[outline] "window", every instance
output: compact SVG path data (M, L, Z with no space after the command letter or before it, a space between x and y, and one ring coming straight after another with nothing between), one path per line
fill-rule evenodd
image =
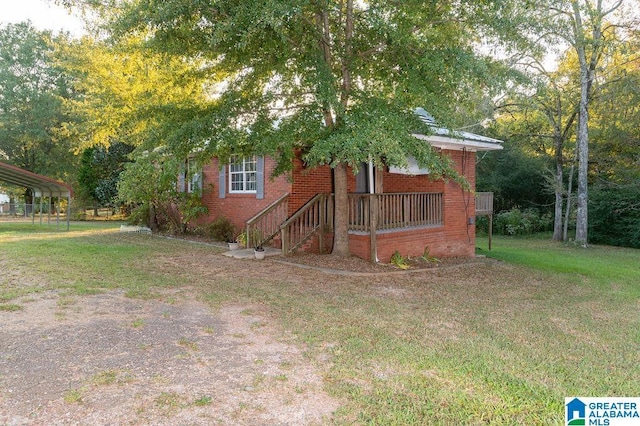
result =
M181 167L178 185L180 192L186 192L191 193L196 192L202 189L202 169L193 158L189 158Z
M232 157L231 162L229 165L229 193L256 193L257 189L257 162L256 157L244 158L236 157Z
M202 187L202 169L196 163L194 159L190 158L187 165L187 171L189 178L187 182L187 192L191 193L199 191Z

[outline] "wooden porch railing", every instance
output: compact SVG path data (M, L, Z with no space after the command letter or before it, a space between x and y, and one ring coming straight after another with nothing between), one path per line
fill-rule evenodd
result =
M442 193L386 193L382 194L349 194L349 230L370 232L370 205L372 197L378 197L378 215L376 223L376 230L385 230L417 226L428 226L441 225L443 221L443 208Z
M492 239L493 217L493 192L476 192L476 216L488 216L489 223L488 226L488 247L490 251L492 248Z
M309 201L281 225L282 251L284 255L291 253L298 248L319 230L325 231L333 229L333 214L334 200L333 195L327 194L318 194ZM324 232L320 232L319 236L320 252L324 252Z
M479 216L485 215L489 215L493 213L493 192L476 192L476 215Z
M247 246L249 248L263 245L272 240L280 231L280 225L287 220L288 214L288 200L289 194L285 194L255 216L250 219L246 222Z
M349 194L348 198L349 208L349 231L370 232L372 222L376 231L395 229L417 226L434 226L443 224L443 198L442 193L387 193L383 194ZM282 251L285 255L291 253L301 246L319 230L329 231L333 230L334 202L334 194L318 194L308 202L280 226L282 242ZM376 200L378 214L374 221L371 220L371 202ZM319 237L320 252L324 252L324 232L320 232Z

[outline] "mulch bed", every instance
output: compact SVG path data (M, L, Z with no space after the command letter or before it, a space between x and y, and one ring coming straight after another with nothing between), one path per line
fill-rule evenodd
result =
M279 259L282 261L323 269L361 273L386 273L407 270L416 270L442 268L443 267L474 262L475 258L449 258L436 261L427 261L421 258L406 258L406 268L401 268L393 264L377 263L373 263L357 257L352 256L348 257L342 257L330 255L324 255L300 253L285 257Z
M406 263L405 267L401 268L393 263L374 263L354 256L346 257L334 256L329 254L325 255L305 253L295 253L289 256L276 258L280 261L301 265L319 269L360 273L383 273L396 272L404 270L419 270L440 268L444 267L469 263L477 261L475 258L449 258L429 260L419 257L415 257L405 258ZM227 243L217 241L201 236L192 235L174 236L158 234L168 238L180 239L214 246L222 249L226 249Z

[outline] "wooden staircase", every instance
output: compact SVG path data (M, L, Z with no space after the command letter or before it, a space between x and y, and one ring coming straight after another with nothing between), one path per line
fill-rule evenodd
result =
M310 200L293 215L288 218L288 194L286 194L246 222L247 247L254 247L272 242L281 247L283 255L288 255L300 248L304 248L312 245L312 238L317 234L319 251L322 253L326 251L324 234L333 230L333 212L334 200L332 194L318 194Z
M288 255L301 247L315 235L317 234L320 254L326 251L324 234L333 230L333 220L334 198L332 194L318 194L310 200L293 215L281 224L282 249L283 255Z

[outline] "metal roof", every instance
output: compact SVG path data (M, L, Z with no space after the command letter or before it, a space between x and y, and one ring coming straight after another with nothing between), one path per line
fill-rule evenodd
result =
M35 197L52 196L65 197L69 198L74 194L71 186L62 182L4 163L0 162L0 181L13 185L33 189Z
M418 134L412 135L418 138L429 142L432 146L443 149L458 150L466 148L472 151L478 151L501 150L503 141L496 139L463 131L457 131L444 128L438 126L433 116L432 116L422 108L416 108L415 113L423 122L429 126L433 133L428 135Z

